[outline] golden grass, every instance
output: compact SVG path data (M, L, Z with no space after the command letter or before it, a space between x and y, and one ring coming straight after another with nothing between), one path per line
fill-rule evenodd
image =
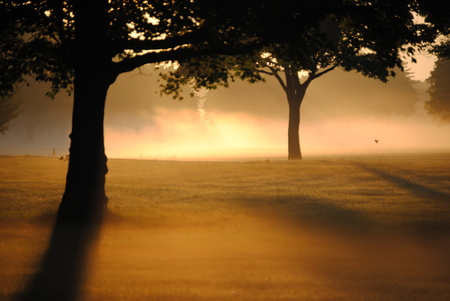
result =
M195 162L121 160L110 160L106 186L110 208L118 217L105 221L99 239L92 251L80 299L87 300L449 300L450 289L450 154L410 154L397 155L312 158L301 161ZM45 251L51 231L51 224L48 220L56 210L63 191L67 162L49 158L1 157L0 162L0 300L8 299L22 288L27 278L37 271L37 264Z

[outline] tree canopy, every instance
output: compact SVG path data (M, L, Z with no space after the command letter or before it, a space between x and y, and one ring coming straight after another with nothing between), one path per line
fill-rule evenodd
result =
M163 92L179 98L180 86L188 84L196 90L202 87L215 88L219 85L226 86L237 78L254 82L263 80L262 75L275 76L286 94L289 106L288 159L301 159L299 140L299 110L307 89L312 81L339 67L346 71L354 70L366 76L387 82L389 76L395 76L394 68L403 70L403 59L408 58L413 61L416 47L422 47L435 40L435 30L428 24L415 24L413 12L420 9L414 1L324 1L319 4L331 9L319 22L311 22L306 31L292 31L286 30L285 34L290 37L267 45L251 53L233 57L215 56L195 58L182 62L181 67L176 70L162 75L166 82L163 86Z
M176 94L181 84L189 84L195 89L205 86L212 88L222 85L226 86L236 78L247 79L251 81L261 80L260 73L274 75L288 67L300 71L305 71L311 80L324 74L330 69L340 67L347 71L356 70L364 75L386 81L394 68L402 68L403 59L408 58L414 61L415 47L421 47L435 40L435 31L430 24L414 24L414 12L418 12L419 8L414 1L322 1L316 5L330 8L319 22L310 22L304 31L292 30L287 25L283 34L287 37L266 45L252 53L234 57L212 56L197 57L183 61L181 67L171 74L163 75L167 81L162 92ZM277 31L276 25L272 30Z
M1 16L7 16L1 20L2 36L1 49L2 91L10 91L14 89L13 84L23 80L23 75L31 75L39 81L48 81L52 83L51 96L61 89L72 88L74 71L78 50L75 41L75 27L77 15L79 24L84 18L93 17L95 22L87 24L90 33L105 50L102 56L112 61L110 71L111 77L135 69L144 64L174 60L184 60L201 55L222 54L230 55L242 53L273 41L286 40L286 35L280 34L282 27L289 25L289 31L303 32L310 23L320 21L326 13L319 10L320 6L313 1L272 1L232 0L225 3L210 0L152 1L102 1L90 7L83 7L83 1L18 1L0 1ZM89 16L90 11L96 12L96 16Z

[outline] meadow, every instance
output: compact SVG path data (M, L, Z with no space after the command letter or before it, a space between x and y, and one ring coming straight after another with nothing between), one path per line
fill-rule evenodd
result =
M102 224L98 238L86 255L86 264L78 300L187 300L450 300L450 153L426 153L422 154L400 154L311 157L298 162L282 160L262 160L227 162L152 161L109 159L106 189L112 214ZM67 162L56 158L32 157L0 157L0 300L11 300L39 270L40 262L48 247L56 211L64 190Z

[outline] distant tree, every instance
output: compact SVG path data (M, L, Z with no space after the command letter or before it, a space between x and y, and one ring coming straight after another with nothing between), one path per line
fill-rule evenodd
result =
M20 81L20 73L14 68L10 68L8 61L10 60L13 53L17 52L19 43L19 39L18 35L21 34L12 28L10 33L7 29L11 29L5 25L6 18L3 18L3 14L1 14L0 23L0 74L4 75L0 81L0 133L4 134L8 128L9 122L18 116L20 112L20 101L17 96L18 84Z
M440 121L444 123L450 123L450 87L449 83L450 75L450 59L441 57L436 61L434 69L431 74L427 81L430 85L428 92L430 99L424 103L424 107L426 111Z
M0 100L0 133L5 134L9 127L9 122L15 118L20 114L20 101L18 101L16 95L12 94L9 94L11 95L1 97Z
M394 68L402 69L402 56L409 55L413 61L414 47L434 40L434 35L430 35L429 26L422 24L414 24L412 10L416 8L413 1L350 1L343 4L332 0L320 3L325 7L331 8L333 12L320 22L312 25L307 32L297 32L280 43L275 43L251 55L239 56L231 58L217 57L195 58L185 62L176 71L163 75L166 81L162 91L177 96L180 85L189 84L196 90L203 86L214 88L218 85L228 86L228 79L239 78L253 82L262 80L262 74L273 76L277 79L286 95L289 107L288 144L288 159L302 159L299 133L300 117L300 108L307 90L312 81L321 77L337 68L347 71L355 70L363 75L387 82L389 76L395 76ZM217 76L217 69L222 70L221 76Z
M322 1L305 1L287 0L275 1L232 0L226 1L204 0L169 0L141 1L97 0L39 1L18 0L14 1L0 1L1 28L12 44L12 49L0 44L3 64L8 72L0 74L0 82L8 83L6 90L13 91L16 83L25 80L24 75L30 75L37 80L51 83L50 97L62 89L73 91L74 101L69 165L65 190L58 212L58 221L70 221L83 223L100 219L108 201L105 192L105 176L107 168L104 144L103 123L106 94L118 75L132 70L146 64L170 61L183 61L203 55L238 55L274 43L280 42L298 32L307 32L311 24L319 23L329 11L320 5ZM222 70L216 70L219 77Z
M450 76L450 15L447 9L443 9L442 2L438 0L419 0L420 13L425 16L425 21L430 22L435 28L438 34L438 38L441 42L434 46L431 51L438 56L434 69L427 81L430 85L428 92L430 99L424 103L424 107L426 111L440 121L446 123L450 122L450 89L448 83Z

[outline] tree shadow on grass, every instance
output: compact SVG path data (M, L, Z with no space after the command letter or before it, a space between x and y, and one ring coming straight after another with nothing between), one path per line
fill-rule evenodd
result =
M430 206L434 206L434 204L447 206L450 205L450 194L421 184L385 171L377 168L371 167L359 162L353 162L351 163L363 170L371 173L391 183L399 188L407 191L412 196L422 201L424 205L429 204ZM425 221L421 221L410 226L415 226L417 230L421 230L429 232L433 232L437 233L445 231L450 231L450 220L448 215L445 217L446 212L442 212L440 219L436 218L433 220Z
M357 211L350 208L343 207L335 204L335 200L327 200L324 198L318 198L307 195L291 196L293 195L278 195L258 198L242 200L242 206L255 209L255 211L260 211L264 214L288 224L295 226L310 226L316 229L321 229L327 231L343 232L364 235L372 232L379 226L377 222Z
M333 195L316 196L305 194L293 195L281 195L265 196L250 199L242 198L241 205L245 208L252 208L256 211L263 207L270 212L270 216L295 224L350 234L368 234L376 232L411 230L421 236L444 236L450 233L450 220L445 212L440 212L439 216L415 219L413 218L405 224L398 224L372 218L367 214L353 207L351 203L346 206L347 202L343 199L335 199ZM407 191L408 195L422 202L423 206L450 205L450 195L446 192L427 186L362 163L353 161L349 163L360 169L372 174L377 178L385 180L397 187ZM335 163L329 160L330 165ZM390 198L383 195L388 200Z
M100 227L100 223L80 226L57 222L54 227L48 248L41 262L37 273L29 281L22 292L17 296L16 300L21 301L38 301L43 300L50 301L55 300L74 301L79 298L80 293L83 282L87 260L92 244L97 240Z
M441 191L436 189L432 188L416 183L404 178L391 174L379 169L371 167L359 162L351 162L356 166L379 177L384 179L392 183L398 187L407 190L415 196L421 198L430 198L436 201L446 202L449 203L450 201L450 194Z

